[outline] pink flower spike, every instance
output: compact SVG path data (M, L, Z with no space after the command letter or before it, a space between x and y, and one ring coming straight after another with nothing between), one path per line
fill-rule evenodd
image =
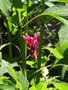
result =
M33 34L35 35L32 37L26 34L27 35L23 35L23 37L27 44L30 49L30 52L31 56L35 58L36 59L37 59L38 53L38 48L39 42L38 44L39 33L35 33L37 34Z
M33 40L37 40L39 37L39 33L37 33L33 36Z
M33 42L33 38L26 34L27 35L23 35L23 37L29 47L31 47Z

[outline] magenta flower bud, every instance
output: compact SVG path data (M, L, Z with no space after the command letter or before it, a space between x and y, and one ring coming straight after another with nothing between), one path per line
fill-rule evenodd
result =
M33 37L32 37L26 34L27 35L23 35L23 37L27 44L30 49L30 52L31 56L35 58L36 59L37 59L38 53L38 49L39 43L38 42L39 34L37 32L36 35L35 33Z

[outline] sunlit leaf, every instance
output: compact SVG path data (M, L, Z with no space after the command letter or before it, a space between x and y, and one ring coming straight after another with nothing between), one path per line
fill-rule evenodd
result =
M62 59L63 57L56 48L43 48L48 50L58 59Z
M47 9L46 10L46 11L55 13L56 14L60 16L68 16L68 5L55 5Z
M26 77L23 77L25 76L21 73L23 72L19 72L17 73L18 77L18 80L21 84L23 86L23 90L28 90L29 84L29 83Z
M18 80L18 77L16 72L13 68L9 67L8 68L8 69L10 73L11 76L16 80Z
M2 59L2 61L0 63L1 67L0 65L0 76L3 75L3 74L8 72L7 66L8 68L9 64L7 61L6 61Z
M37 90L47 90L47 87L46 82L39 82L39 84L37 84L36 88L37 86Z
M68 26L65 25L61 27L58 33L59 33L59 36L60 44L64 44L64 43L68 42Z
M56 89L63 90L68 90L68 83L62 82L53 82L53 83L56 88Z
M23 85L19 82L17 80L17 82L16 86L20 89L18 90L23 90Z
M11 11L12 2L11 4L10 0L0 0L0 8L4 15L5 14L7 16L9 16L9 11Z
M68 2L68 0L48 0L50 1L61 2Z
M41 15L49 15L55 18L60 21L66 25L68 25L68 20L65 19L59 16L55 13L51 12L45 12Z
M28 89L30 90L37 90L35 86L33 86Z
M0 90L15 90L15 89L12 85L8 84L3 84L5 85L0 85Z

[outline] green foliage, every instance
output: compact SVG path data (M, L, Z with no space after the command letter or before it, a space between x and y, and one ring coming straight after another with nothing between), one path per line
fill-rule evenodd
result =
M50 0L48 1L60 2L68 2L68 0Z
M55 82L53 83L56 88L56 89L63 90L65 89L66 90L68 89L68 83L62 82Z
M51 7L46 10L47 11L56 13L56 14L64 17L68 16L68 5L55 5Z
M57 59L62 59L63 57L56 48L43 48L49 50L56 58Z
M46 90L47 88L47 86L45 82L41 82L39 83L35 86L30 87L29 90Z
M8 69L10 73L10 74L16 81L18 79L17 75L14 69L10 67L8 67Z
M60 44L64 44L64 43L68 42L68 26L65 26L65 25L61 27L58 33L59 33L60 43Z
M9 11L11 11L12 2L11 4L10 0L0 0L0 9L3 13L4 15L9 16Z
M47 0L24 0L22 3L22 0L0 0L0 90L68 90L68 0ZM35 48L34 50L35 43L30 42L30 44L32 43L33 47L26 45L26 43L24 39L23 38L24 36L22 35L31 35L31 36L37 32L39 35L39 41L38 39L39 46L37 47L38 49L38 56L37 54ZM47 74L46 73L45 67L46 69L47 67L48 73L46 76L43 76L43 73ZM37 59L34 58L33 55L37 56ZM29 37L25 39L29 39L27 40L30 41ZM42 69L44 68L44 70L42 73Z

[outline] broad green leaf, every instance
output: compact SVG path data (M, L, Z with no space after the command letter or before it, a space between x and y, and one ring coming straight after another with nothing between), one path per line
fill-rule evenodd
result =
M64 90L68 90L68 83L62 82L53 82L53 85L57 88L55 89Z
M51 54L52 53L57 59L62 59L63 57L56 48L43 48L49 50Z
M16 72L13 68L9 67L8 68L8 69L10 73L10 74L17 82L18 78L17 73Z
M64 58L63 58L60 60L59 60L57 64L60 64L67 65L68 68L68 47L64 52L63 54Z
M12 2L13 6L17 9L19 8L23 8L23 2L20 1L22 0L13 0Z
M6 67L12 66L10 67L18 66L17 60L20 60L17 58L12 58L8 56L6 56L6 55L2 57L5 59L1 59L0 64L0 76L3 75L3 74L8 72L9 74L8 68Z
M18 23L18 17L17 19L14 15L14 18L12 15L12 20L7 19L7 21L8 22L4 21L4 24L9 31L14 35L15 35L18 30L18 25L17 27ZM15 22L16 19L16 24Z
M33 61L26 61L26 64L32 66L36 63Z
M62 56L68 47L68 42L62 44L61 42L60 44L61 40L59 43L58 42L56 47L58 51L59 51Z
M23 86L23 90L28 90L29 84L29 83L26 77L23 77L25 76L21 73L23 72L19 72L17 73L18 77L18 80L21 84Z
M50 87L50 88L47 89L49 90L56 90L56 88L54 88Z
M0 63L1 67L0 65L0 75L1 77L4 73L8 72L7 66L8 68L9 64L7 61L6 61L2 59L2 61Z
M33 84L33 86L28 89L30 90L47 90L47 87L46 82L39 82L35 87Z
M0 84L0 90L16 90L14 85L13 84L10 80L4 80L3 83Z
M0 90L15 90L15 89L12 85L8 84L1 85L0 83Z
M68 0L48 0L50 1L61 2L66 2L64 3L68 2Z
M30 83L30 85L35 86L35 79L33 77Z
M55 5L47 9L46 10L46 11L55 13L56 14L60 16L68 16L68 5Z
M9 11L11 11L12 2L11 4L10 0L0 0L0 9L3 13L4 14L7 16L9 16Z
M59 16L55 13L51 12L45 12L41 14L44 15L49 15L55 18L63 23L68 26L68 20L65 19Z
M9 78L5 76L1 76L0 79L1 80L7 80Z
M35 86L33 86L28 89L30 90L37 90Z
M68 26L65 25L61 27L58 33L59 33L59 36L60 44L64 44L64 43L68 42Z
M17 82L16 86L20 89L18 90L23 90L23 85L19 82L17 80Z
M50 7L54 6L54 4L52 2L46 1L45 4Z
M40 83L36 85L38 86L36 86L37 90L47 90L47 87L46 82L38 82Z

